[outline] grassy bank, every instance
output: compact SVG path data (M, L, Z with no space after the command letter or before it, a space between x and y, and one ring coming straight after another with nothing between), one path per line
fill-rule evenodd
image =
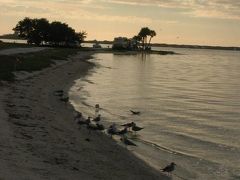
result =
M44 68L48 67L56 63L52 60L57 60L61 61L63 60L67 60L68 56L75 54L79 51L79 49L61 48L53 48L51 49L50 49L38 52L25 54L20 54L8 56L6 55L0 55L0 80L10 81L14 81L14 73L12 72L19 71L25 71L30 72L40 70Z

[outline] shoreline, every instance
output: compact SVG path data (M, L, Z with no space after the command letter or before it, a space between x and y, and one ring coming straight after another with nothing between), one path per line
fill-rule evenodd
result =
M99 179L131 179L170 179L149 166L126 149L120 146L114 141L102 133L98 132L94 132L90 134L86 128L79 129L73 119L74 115L74 109L72 105L61 102L57 96L54 96L54 91L61 89L67 92L76 79L87 75L89 69L93 68L94 64L87 61L94 52L81 52L81 54L71 57L69 61L61 65L50 67L29 78L1 87L5 90L0 92L0 96L5 107L7 113L0 111L0 115L3 120L1 123L1 141L0 178L7 179L12 179L16 178L21 179ZM84 140L89 137L90 142Z

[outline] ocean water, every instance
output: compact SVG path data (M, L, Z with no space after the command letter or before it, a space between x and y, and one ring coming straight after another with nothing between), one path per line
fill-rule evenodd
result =
M172 161L176 163L177 165L173 175L173 179L240 179L240 52L234 51L206 50L182 49L167 49L180 53L177 55L169 55L165 56L157 55L131 55L109 54L96 54L91 61L98 65L88 73L89 75L76 81L69 93L71 101L75 108L87 115L94 115L94 105L98 103L102 108L101 113L103 117L103 123L107 125L113 122L120 124L133 121L139 126L144 127L142 131L138 132L136 136L131 136L132 140L137 144L137 147L129 148L131 152L144 160L156 169L160 169ZM130 109L141 111L141 115L135 116L130 113Z

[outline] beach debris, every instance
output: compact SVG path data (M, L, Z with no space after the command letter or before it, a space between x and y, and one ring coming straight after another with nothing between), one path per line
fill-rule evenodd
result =
M131 141L126 137L125 136L120 139L126 146L130 145L131 146L138 146L136 144Z
M90 139L89 138L85 138L85 141L90 142Z
M167 172L168 174L174 171L175 169L176 164L173 162L172 163L168 165L162 169L160 169L164 172Z
M132 131L134 131L136 135L136 132L141 130L145 128L137 126L134 122L132 126Z
M139 111L130 110L130 112L134 115L140 115L141 112Z

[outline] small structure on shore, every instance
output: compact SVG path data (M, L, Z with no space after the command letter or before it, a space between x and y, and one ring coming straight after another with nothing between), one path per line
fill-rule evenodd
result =
M93 43L93 48L102 48L102 46L98 43L100 42L95 41L94 45Z
M114 39L112 49L117 50L134 50L138 49L137 45L137 41L134 39L129 39L126 37L117 37L115 38Z

